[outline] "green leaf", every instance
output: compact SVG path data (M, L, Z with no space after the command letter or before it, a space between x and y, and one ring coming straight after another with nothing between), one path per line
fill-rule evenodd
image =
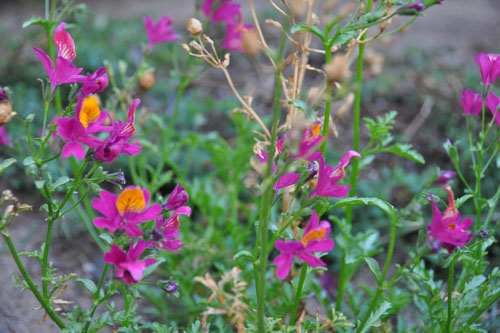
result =
M318 27L314 26L312 27L308 26L306 22L300 22L291 28L291 33L294 34L298 32L305 31L309 32L317 36L321 39L323 39L323 33Z
M414 161L418 163L425 164L425 161L422 155L415 151L411 149L413 145L407 144L395 144L395 145L382 149L381 151L385 152L389 152Z
M30 19L26 21L22 24L22 27L23 29L32 25L40 25L44 27L45 27L48 22L46 22L43 18L34 16Z
M85 278L81 278L74 280L84 286L93 296L97 292L97 288L95 284L92 280Z
M376 327L381 326L379 325L381 324L376 322L380 319L380 317L387 313L387 310L391 308L391 303L387 301L384 301L379 307L378 309L371 313L365 325L361 331L361 333L367 332L371 327Z
M334 208L347 206L362 205L371 205L377 207L381 209L388 214L390 215L394 212L394 207L389 203L377 198L353 197L349 197L347 198L343 198L338 201L332 206L329 208Z
M109 235L105 233L101 233L99 236L99 238L103 239L109 246L113 241L113 238Z
M1 162L0 165L0 174L1 174L12 165L18 161L14 158L9 158Z
M301 100L292 100L294 101L289 101L288 104L292 104L297 108L307 113L309 110L309 108L306 102Z
M486 279L483 275L477 275L479 276L475 276L470 282L467 282L465 286L464 293L466 293L479 287Z
M233 260L235 261L240 258L242 257L246 257L252 260L253 262L253 255L250 251L246 250L241 250L233 256Z
M23 165L25 166L29 166L35 164L35 162L33 158L34 157L29 156L31 157L26 157L23 161Z
M56 189L62 185L70 181L71 180L70 178L66 176L61 176L63 177L58 178L54 184L53 183L53 188Z
M333 38L329 40L329 43L330 47L336 45L342 45L346 44L352 40L353 38L357 37L358 33L357 31L348 31L346 32L341 34L334 39Z
M381 274L379 266L379 263L374 259L370 257L366 257L368 258L364 258L364 259L377 281L378 282L379 282L381 278Z
M39 189L43 188L43 187L45 183L45 181L43 180L37 180L34 182L37 189Z
M475 197L471 194L467 194L461 197L456 200L456 208L458 208L464 204L465 202L469 200L469 199Z

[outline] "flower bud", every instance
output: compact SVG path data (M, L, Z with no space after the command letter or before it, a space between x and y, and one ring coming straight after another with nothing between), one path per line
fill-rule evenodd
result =
M114 175L115 179L111 181L117 184L124 184L126 183L125 176L123 173L118 173Z
M174 210L182 206L188 202L189 200L189 196L183 187L180 187L180 183L178 183L172 192L168 199L166 203L163 207L169 210Z
M451 180L456 174L456 172L455 171L447 170L442 170L438 178L432 183L435 184L444 184Z
M430 245L433 253L438 253L441 248L442 248L442 243L439 239L435 239L431 241Z
M203 28L201 22L195 18L191 18L188 20L187 29L188 31L191 35L196 36L197 36L203 32Z
M165 291L169 293L173 293L177 291L178 290L178 286L175 282L171 281L169 281L164 288Z
M245 29L243 33L242 40L242 45L245 52L248 56L254 56L262 50L262 46L260 41L255 30L256 29Z
M486 230L482 229L484 230L479 230L478 233L480 237L484 239L489 237L490 235L490 233Z
M154 86L155 82L155 76L154 72L147 72L142 75L139 82L141 87L142 88L146 90L150 89Z
M16 113L12 111L12 106L10 101L6 100L5 100L1 102L0 103L0 125L3 125L8 123L11 121L12 117L16 115Z
M5 89L1 87L0 88L0 102L6 100L8 100L8 96Z

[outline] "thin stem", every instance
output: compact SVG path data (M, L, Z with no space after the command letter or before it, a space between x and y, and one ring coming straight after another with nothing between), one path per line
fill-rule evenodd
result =
M100 291L102 286L109 267L109 264L105 264L105 266L101 275L100 279L98 283L97 289L94 295L93 295L94 300L93 305L91 309L89 319L84 328L83 332L87 332L92 321L93 316L96 310L98 305L102 302L102 300L99 296Z
M476 218L475 231L478 231L480 229L481 221L481 211L482 207L481 198L481 191L482 161L482 151L478 151L478 160L476 168L477 168L476 181L475 195L476 213Z
M357 332L362 332L365 325L369 317L375 308L378 304L384 290L385 280L392 258L394 250L395 245L396 233L396 225L397 217L393 214L391 218L390 243L389 244L388 252L382 274L378 282L378 287L370 305L369 309L366 314L358 328Z
M174 110L171 118L169 123L168 132L169 136L173 131L178 113L181 101L185 90L187 86L189 81L188 76L188 71L193 59L192 55L188 55L188 58L184 72L181 76L180 81L178 92L176 97Z
M37 286L34 284L21 261L18 255L14 245L7 231L3 231L2 234L16 263L17 266L30 289L41 305L45 310L50 318L54 321L59 328L65 328L65 324L58 316L53 309L50 303L48 303L40 293Z
M481 315L484 312L488 309L496 302L500 299L500 292L498 292L492 296L489 300L488 302L487 302L474 312L472 316L468 319L467 324L470 325L474 323Z
M299 305L303 287L307 273L308 267L307 263L304 262L302 268L298 286L297 287L297 288L293 305L292 310L290 321L290 325L294 325L296 316L297 314L298 305Z
M450 264L449 268L448 287L448 310L447 323L446 332L452 332L452 326L451 328L452 318L452 302L453 284L454 270L455 260L453 259Z
M42 260L42 289L44 298L47 298L48 292L47 290L49 281L47 281L47 277L48 263L47 264L50 245L53 226L55 220L53 216L50 216L48 222L47 231Z

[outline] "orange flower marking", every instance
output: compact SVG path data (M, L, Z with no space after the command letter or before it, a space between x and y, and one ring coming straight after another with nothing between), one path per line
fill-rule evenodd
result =
M318 241L324 238L326 231L326 230L324 227L323 229L317 230L313 230L304 235L301 241L304 246L307 246L308 243L313 240Z
M315 137L318 137L320 135L321 131L321 123L317 122L312 125L312 131Z
M94 97L92 96L88 96L90 97L85 98L79 115L79 119L82 124L85 128L87 128L89 124L99 118L100 114L99 104L98 100Z
M445 188L448 192L448 207L445 211L443 215L443 218L447 218L456 216L457 215L457 211L454 199L453 192L452 192L450 187L447 186L442 188ZM455 228L454 226L453 229Z
M448 228L450 230L455 230L456 228L456 226L454 222L450 222L452 223L449 223Z
M122 215L126 212L139 212L143 210L145 206L145 199L142 191L138 188L129 188L123 190L119 196L116 205L121 215Z

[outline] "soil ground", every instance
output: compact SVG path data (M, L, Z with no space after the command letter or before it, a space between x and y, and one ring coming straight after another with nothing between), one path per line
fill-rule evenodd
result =
M394 43L388 46L383 44L375 46L377 50L403 64L406 50L412 45L428 51L428 54L439 53L443 58L439 61L446 61L461 66L475 67L472 55L479 52L492 52L500 50L498 35L500 23L500 0L445 0L442 6L435 6L413 24L408 32L395 37ZM12 275L19 273L4 244L0 242L0 282L0 332L58 332L56 326L48 320L44 324L39 323L43 315L42 311L33 311L38 305L31 292L17 289L12 281ZM140 1L128 0L102 1L92 0L87 2L89 7L95 15L110 15L124 17L140 16L148 12L164 12L175 18L179 29L183 29L184 23L192 11L195 1L183 1L181 7L178 0L162 0ZM92 268L99 265L100 254L92 245L92 240L83 235L69 240L61 236L54 242L55 246L51 250L50 258L61 274L77 273L79 276L92 277ZM14 193L22 201L34 205L33 212L26 213L14 219L9 230L19 250L28 251L39 248L45 237L45 215L39 212L39 204L30 196L20 193ZM8 26L13 33L19 33L22 23L33 15L42 15L42 9L29 2L17 2L1 1L0 6L0 24ZM89 306L90 300L82 287L73 281L61 298L76 301L83 306ZM28 270L36 274L40 272L40 267L34 259L22 258ZM268 2L264 0L256 0L257 4L263 8ZM453 90L458 96L461 87Z

